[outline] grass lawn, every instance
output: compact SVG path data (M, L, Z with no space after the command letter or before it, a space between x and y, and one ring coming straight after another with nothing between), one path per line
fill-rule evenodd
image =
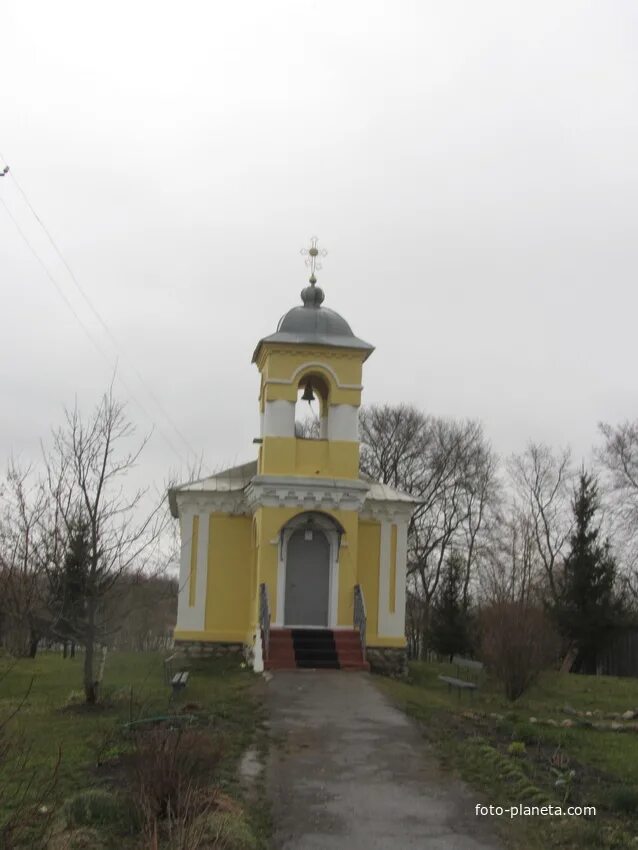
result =
M6 728L14 745L14 752L0 769L0 830L15 803L12 799L16 774L23 781L33 777L27 796L57 813L55 817L60 829L63 801L88 788L109 788L121 785L123 778L117 770L131 744L123 725L130 721L157 716L189 714L221 745L222 760L215 769L214 784L229 797L241 801L243 792L237 776L238 761L248 746L263 743L264 737L259 702L255 695L255 677L235 659L189 662L190 677L187 688L171 704L170 691L165 682L162 653L112 653L107 657L103 685L103 705L89 709L82 702L82 656L65 660L58 654L43 652L34 660L0 658L0 722L20 706ZM258 812L260 823L255 822L256 847L260 846L259 833L267 831L258 806L251 805L249 810ZM56 781L45 799L41 799L59 755L60 760ZM14 759L16 753L26 764L18 772ZM119 835L115 847L128 846ZM130 847L140 845L131 840Z
M475 694L450 692L438 675L458 676L456 669L447 664L412 663L408 683L378 679L379 686L422 724L424 732L448 767L461 775L477 792L477 801L506 806L513 804L593 805L598 809L595 818L495 818L495 824L508 846L516 849L553 847L638 848L638 731L604 731L578 726L579 716L570 711L596 713L592 718L638 708L638 680L607 677L578 676L546 672L528 692L513 704L505 699L498 684L486 679Z

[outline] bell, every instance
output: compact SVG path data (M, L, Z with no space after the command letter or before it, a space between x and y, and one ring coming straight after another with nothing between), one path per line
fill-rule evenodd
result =
M308 381L305 386L303 395L301 400L310 402L315 401L315 398L310 381Z

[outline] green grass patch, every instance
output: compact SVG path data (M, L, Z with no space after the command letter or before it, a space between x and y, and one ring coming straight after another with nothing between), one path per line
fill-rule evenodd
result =
M130 823L130 817L113 791L121 790L123 779L122 766L131 752L132 736L125 733L125 724L145 718L186 715L221 742L222 758L215 772L215 784L223 793L240 800L243 792L237 774L238 759L256 737L263 741L263 718L260 703L255 694L255 676L234 658L186 663L190 676L187 688L173 700L164 678L163 655L158 653L110 653L106 660L102 704L88 708L82 700L82 655L70 660L53 653L42 653L35 659L21 659L16 663L5 657L0 658L0 719L8 716L19 706L7 729L16 743L31 786L26 790L11 760L0 766L0 784L7 791L0 800L0 828L25 794L73 828L104 829L107 823ZM42 800L37 792L51 775L59 756L59 768L49 799ZM266 818L262 810L256 830L264 839Z
M514 704L507 701L497 683L484 676L474 694L452 692L437 676L457 674L450 664L411 663L409 682L378 679L379 686L422 724L422 728L444 764L462 776L487 802L502 806L544 800L556 805L596 805L596 818L520 819L513 821L498 818L494 826L502 831L507 845L513 848L578 847L618 848L638 846L634 838L638 832L638 732L603 731L576 725L573 714L563 712L565 705L579 712L596 712L596 716L638 708L638 680L570 675L545 672L534 686ZM561 725L570 718L574 726Z

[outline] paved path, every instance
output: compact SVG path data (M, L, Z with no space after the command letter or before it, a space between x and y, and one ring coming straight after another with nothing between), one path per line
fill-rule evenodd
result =
M271 729L275 738L268 765L268 787L273 806L276 850L409 850L416 847L431 850L496 850L500 847L485 820L474 816L475 797L464 785L441 772L418 727L379 692L366 673L300 671L275 672L267 687Z

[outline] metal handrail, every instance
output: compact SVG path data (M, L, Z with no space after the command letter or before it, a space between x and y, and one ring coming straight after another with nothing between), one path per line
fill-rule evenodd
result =
M261 631L263 651L263 657L265 661L269 656L269 646L270 626L271 618L269 606L267 587L265 583L261 583L259 589L259 618Z
M367 616L364 595L361 586L358 584L354 586L354 599L353 622L355 628L358 629L360 637L363 660L366 661L366 630Z

